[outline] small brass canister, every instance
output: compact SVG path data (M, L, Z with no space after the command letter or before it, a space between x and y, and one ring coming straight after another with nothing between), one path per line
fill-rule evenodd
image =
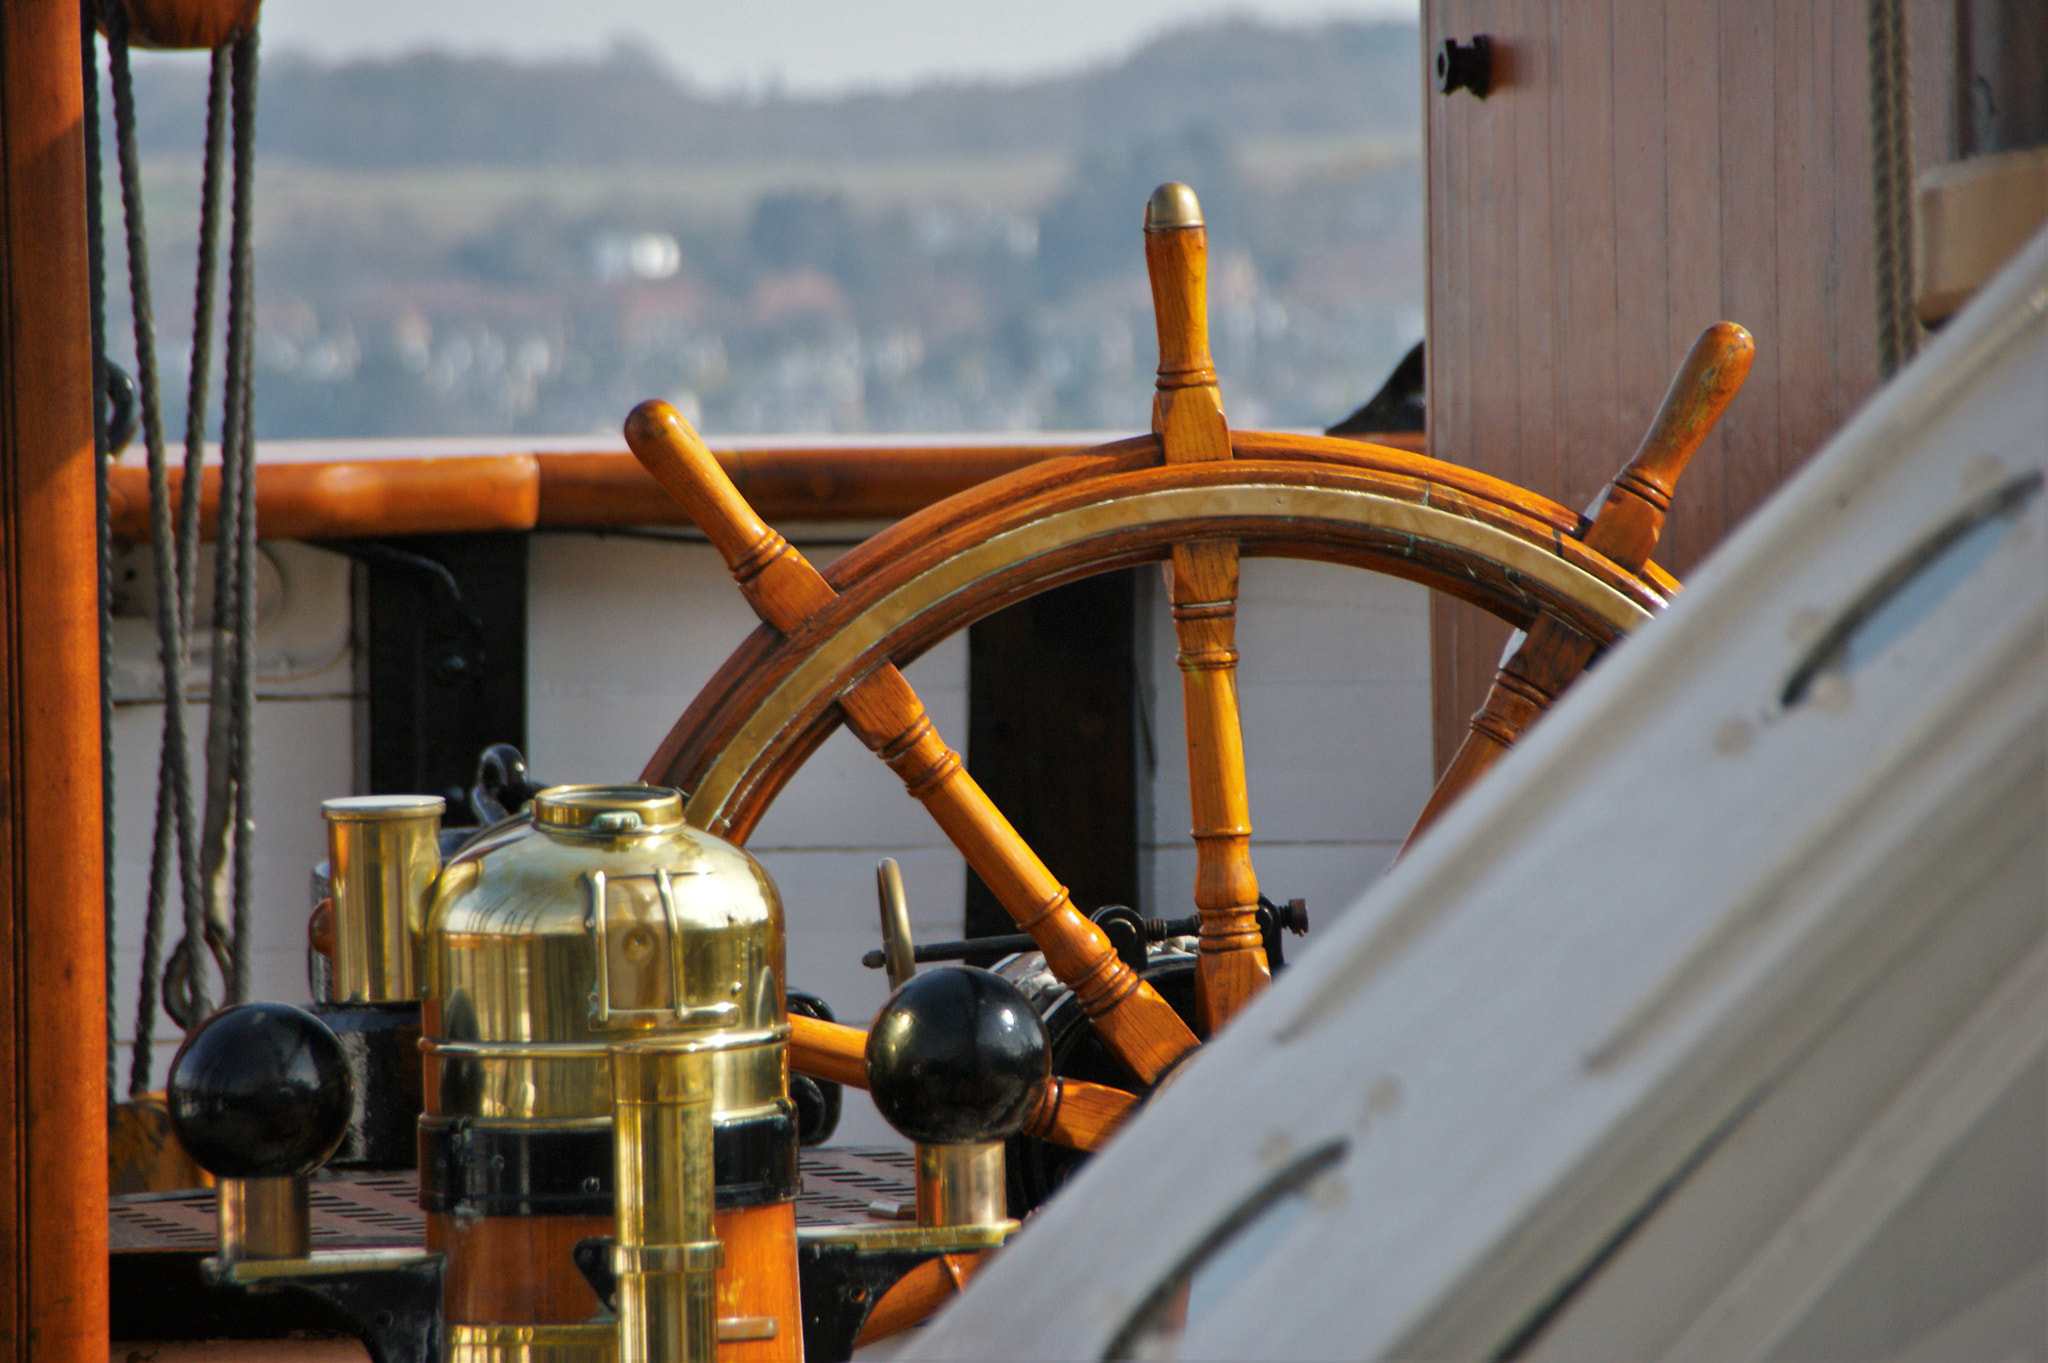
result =
M334 973L331 996L338 1002L381 1003L413 1002L417 997L416 961L429 898L440 866L438 834L445 801L438 796L376 795L330 799L321 808L327 822L334 923Z

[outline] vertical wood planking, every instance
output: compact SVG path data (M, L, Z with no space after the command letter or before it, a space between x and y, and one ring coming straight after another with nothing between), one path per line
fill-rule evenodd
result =
M1489 32L1511 48L1512 82L1483 101L1428 93L1431 453L1480 469L1578 507L1631 455L1678 362L1705 326L1724 317L1752 330L1760 352L1749 382L1680 485L1657 560L1682 576L1835 430L1873 388L1876 380L1864 0L1499 0L1428 0L1424 15L1425 57L1442 40ZM1432 602L1433 731L1439 767L1455 749L1497 663L1503 627L1467 606ZM1490 296L1502 260L1512 260L1512 302ZM1515 342L1503 351L1493 332L1505 316Z
M1835 381L1827 410L1826 431L1840 427L1879 383L1875 314L1875 290L1866 0L1833 0L1833 120L1832 209L1836 287L1833 300L1836 325L1830 333Z
M1533 489L1556 480L1561 467L1557 417L1557 333L1552 283L1557 265L1554 234L1555 202L1551 169L1549 131L1552 116L1554 51L1548 0L1519 0L1514 9L1512 41L1515 83L1506 96L1514 134L1514 191L1510 220L1502 228L1511 235L1515 274L1515 346L1511 368L1517 425L1514 441L1515 463L1503 476ZM1490 671L1479 679L1482 686L1492 681Z
M1576 510L1583 507L1633 450L1620 450L1617 380L1618 341L1615 293L1617 283L1612 30L1608 5L1582 2L1558 5L1557 84L1570 106L1569 115L1551 120L1557 184L1552 192L1559 207L1559 350L1570 357L1560 404L1567 451L1555 478L1536 489Z
M1427 331L1443 340L1426 348L1427 385L1430 438L1451 441L1449 457L1462 462L1472 459L1468 399L1473 374L1469 363L1437 364L1438 353L1469 357L1470 350L1467 230L1470 217L1464 206L1467 189L1465 170L1469 124L1459 103L1426 95L1426 124L1433 129L1427 159L1429 212L1438 229L1430 234L1427 259L1429 274ZM1430 88L1429 56L1446 36L1465 33L1468 6L1460 0L1448 0L1432 10L1421 55L1423 85Z
M1471 375L1470 365L1457 357L1470 354L1463 314L1465 258L1461 251L1467 215L1447 207L1458 195L1459 108L1434 94L1431 59L1446 36L1462 32L1467 9L1462 0L1437 0L1424 6L1418 61L1426 143L1426 337L1427 443L1436 458L1476 466L1460 397ZM1432 710L1432 747L1439 770L1455 749L1463 722L1455 714L1464 676L1470 669L1462 655L1470 648L1470 627L1461 628L1455 611L1470 608L1440 598L1432 599L1431 624L1432 673L1439 680Z
M1720 202L1722 190L1719 35L1719 3L1703 0L1695 4L1665 5L1664 136L1666 207L1665 267L1669 302L1665 346L1668 372L1704 328L1723 317ZM1699 451L1674 503L1656 560L1680 574L1686 573L1718 538L1723 520L1722 470L1728 456L1725 433L1717 429Z
M1654 417L1666 384L1692 338L1671 345L1665 253L1668 203L1664 140L1667 108L1665 10L1660 6L1616 0L1611 5L1613 117L1613 148L1616 371L1617 383L1614 470L1630 457Z
M1518 138L1523 119L1520 77L1514 67L1525 44L1518 29L1521 16L1512 0L1469 0L1457 28L1446 35L1464 42L1483 32L1494 40L1504 72L1496 72L1496 87L1483 102L1465 95L1441 101L1459 128L1462 176L1453 188L1463 206L1460 252L1465 262L1466 295L1451 304L1463 327L1465 364L1454 420L1463 434L1461 462L1502 471L1502 476L1522 483L1528 476L1518 410L1520 386L1510 378L1518 369L1520 262L1503 234L1512 231L1520 208L1516 178ZM1466 717L1483 699L1507 631L1483 612L1459 603L1454 609L1452 678L1463 702L1439 724L1433 747L1441 765L1462 741Z
M1540 46L1540 88L1533 79L1521 96L1523 120L1520 141L1531 148L1522 165L1532 175L1541 175L1541 183L1518 182L1518 194L1528 196L1531 207L1518 225L1518 231L1538 231L1538 238L1524 254L1530 269L1529 292L1523 301L1529 338L1548 362L1524 384L1532 409L1543 416L1541 429L1532 432L1521 466L1528 487L1545 489L1544 495L1559 499L1565 495L1569 414L1569 379L1577 351L1564 326L1567 267L1571 253L1564 195L1560 194L1559 126L1574 116L1562 59L1562 16L1555 0L1541 0L1528 6L1532 46ZM1482 699L1492 676L1477 680L1474 709Z
M1778 209L1776 172L1776 60L1774 4L1731 0L1721 6L1720 22L1723 293L1724 315L1748 328L1757 341L1761 382L1746 391L1724 419L1725 456L1720 466L1724 500L1724 531L1744 519L1778 482L1779 404L1775 381L1784 342L1778 316Z
M969 627L967 769L1024 837L1065 880L1077 908L1088 914L1106 904L1138 904L1138 834L1134 681L1135 581L1132 571L1085 579L1033 597ZM976 874L966 871L963 936L1003 935L1016 931L1011 917Z
M1778 336L1767 372L1779 393L1777 457L1773 472L1781 479L1803 463L1831 427L1826 414L1837 376L1828 334L1836 292L1832 203L1802 190L1805 185L1828 174L1833 164L1833 14L1830 5L1787 5L1776 11L1776 105L1774 195L1779 206Z
M1516 260L1511 251L1502 250L1495 224L1511 224L1515 217L1516 102L1512 85L1482 101L1462 98L1453 102L1465 124L1467 178L1461 187L1468 226L1465 241L1467 296L1461 301L1466 320L1466 346L1474 381L1464 387L1459 422L1469 434L1470 455L1519 482L1522 473L1517 440L1516 385L1488 379L1513 374L1516 360ZM1474 0L1468 10L1467 34L1487 33L1512 50L1507 0Z

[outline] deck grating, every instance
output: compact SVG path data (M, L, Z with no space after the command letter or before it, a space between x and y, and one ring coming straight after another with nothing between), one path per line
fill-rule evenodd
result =
M418 1245L424 1241L424 1217L416 1202L417 1186L414 1174L348 1174L317 1178L311 1189L311 1231L313 1248L325 1250ZM803 1189L797 1208L799 1225L817 1225L869 1219L871 1204L881 1200L907 1205L914 1203L914 1156L908 1151L883 1147L826 1147L801 1151ZM216 1243L215 1196L210 1188L114 1198L110 1206L110 1248L115 1253L208 1250Z

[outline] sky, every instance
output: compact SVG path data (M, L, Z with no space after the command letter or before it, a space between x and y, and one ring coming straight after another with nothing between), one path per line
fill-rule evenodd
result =
M573 5L554 0L273 0L262 12L263 42L269 51L290 49L330 58L388 54L425 47L532 57L598 54L620 40L648 43L665 66L709 90L773 88L811 94L969 76L1019 78L1117 58L1161 30L1232 12L1280 22L1309 22L1333 16L1415 18L1420 0L1002 0L581 0Z

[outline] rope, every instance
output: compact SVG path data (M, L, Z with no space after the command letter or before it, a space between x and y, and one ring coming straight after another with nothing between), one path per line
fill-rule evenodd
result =
M176 547L174 542L154 340L154 326L124 6L112 3L102 12L108 43L133 316L140 407L150 481L153 558L157 580L156 620L165 691L163 738L144 933L141 988L130 1077L130 1094L146 1091L151 1068L151 1031L167 884L175 861L188 933L195 927L200 898L194 847L184 705L186 671Z
M253 748L256 567L252 393L253 272L252 268L255 42L252 35L216 52L216 72L231 71L234 156L220 490L216 539L212 670L207 739L207 782L201 850L201 878L205 893L203 941L227 982L227 1003L247 999L250 940L248 918L253 879ZM211 105L212 126L219 127L224 107Z
M1917 350L1918 328L1913 310L1912 213L1912 164L1909 55L1903 0L1868 0L1868 50L1872 141L1873 247L1879 362L1881 377L1889 379Z
M112 561L108 485L111 440L107 398L103 177L99 122L97 40L94 0L81 0L81 26L86 174L86 204L95 471L96 544L98 581L99 673L103 897L106 988L106 1087L110 1107L118 1098L117 1051L120 1021L117 994L118 951L115 879L115 838L112 658Z
M180 491L178 535L181 593L181 620L189 638L194 622L201 480L204 454L204 434L218 260L219 184L224 163L227 63L224 50L212 53L209 81L207 127L204 152L192 332L192 352L186 417L184 473Z
M234 200L231 239L230 315L226 389L234 395L236 426L232 447L239 469L236 532L237 555L233 725L234 733L233 783L235 798L233 906L229 999L238 1002L247 998L252 933L249 922L254 876L253 743L258 574L256 527L256 474L253 398L253 171L258 37L253 29L235 43L233 52Z
M217 276L220 184L225 167L230 54L226 47L214 50L211 57L194 322L194 355L188 411L186 480L182 488L180 540L187 631L194 627L199 508L197 492L203 449L206 383L211 369L211 326ZM211 679L206 745L206 781L200 839L200 879L204 894L204 940L225 977L230 974L219 870L225 856L230 801L227 715L231 680L223 666L235 567L235 539L231 532L236 466L231 449L224 447L215 561ZM235 396L231 375L223 384L223 427L232 426ZM232 337L234 322L232 301L228 328ZM179 953L191 949L181 940Z

